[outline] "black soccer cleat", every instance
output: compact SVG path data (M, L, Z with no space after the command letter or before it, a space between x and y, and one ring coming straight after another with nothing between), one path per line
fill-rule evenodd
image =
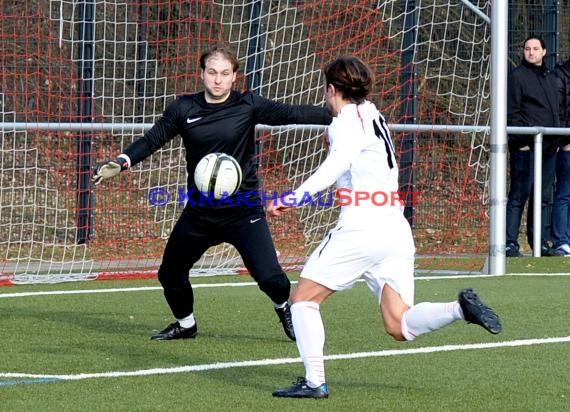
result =
M475 292L470 288L461 290L458 296L458 300L466 321L470 323L476 324L481 326L492 334L498 334L503 330L499 316L490 308L483 303Z
M292 341L296 341L292 320L291 312L289 302L282 308L275 308L275 310L283 327L284 331L288 338L292 340Z
M180 326L179 322L174 322L166 327L165 329L156 334L151 337L151 340L167 340L182 339L195 338L198 332L196 322L192 327L184 328Z
M298 377L297 380L292 387L274 390L272 394L274 397L303 398L324 399L329 397L328 385L324 383L318 387L314 388L309 387L305 378L303 377Z

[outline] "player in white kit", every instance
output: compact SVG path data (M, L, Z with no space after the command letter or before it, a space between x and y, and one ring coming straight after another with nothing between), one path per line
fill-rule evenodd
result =
M283 199L278 199L267 208L269 215L277 216L302 202L309 194L313 195L336 183L337 190L342 189L342 204L338 222L310 257L303 270L297 287L291 295L291 311L297 345L305 368L305 377L299 377L293 386L273 391L273 396L303 398L328 398L329 392L325 379L323 350L325 339L324 327L320 313L320 304L335 292L351 288L358 279L363 278L377 297L386 332L399 341L410 341L423 334L446 326L457 320L464 320L481 326L495 335L503 329L498 315L481 301L472 289L465 289L460 292L457 300L445 303L422 303L414 305L414 260L415 248L411 230L396 194L398 190L398 170L393 143L385 121L373 103L366 100L373 83L373 76L369 67L357 57L346 56L337 59L328 64L323 71L327 107L335 117L328 129L329 154L317 171L289 196Z

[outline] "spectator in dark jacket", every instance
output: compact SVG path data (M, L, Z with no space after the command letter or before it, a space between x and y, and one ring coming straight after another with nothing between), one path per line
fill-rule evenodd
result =
M530 126L559 127L558 87L555 75L550 74L543 60L547 52L543 39L532 35L525 40L523 48L523 62L509 74L507 105L507 122L509 126ZM533 248L533 186L534 162L533 135L510 135L508 140L510 159L510 187L508 198L506 216L506 256L511 257L521 256L518 240L520 226L525 205L528 200L527 221L527 242ZM542 159L542 212L541 255L553 255L546 238L551 232L546 230L549 226L547 211L552 201L558 140L556 136L544 136Z
M556 182L552 215L552 237L553 247L557 255L570 256L570 235L569 231L570 195L570 136L565 136L560 139L560 148L557 154L556 169ZM561 127L570 127L570 58L568 60L557 65L554 71L557 77L560 95L559 94L560 110L560 123Z

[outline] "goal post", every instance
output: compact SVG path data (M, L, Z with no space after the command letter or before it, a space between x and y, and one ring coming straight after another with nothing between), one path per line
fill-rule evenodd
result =
M489 196L490 56L490 1L450 1L290 0L262 1L208 0L157 2L34 0L6 0L0 6L3 69L0 73L1 173L0 200L0 275L14 282L103 278L132 274L145 277L156 272L168 234L183 209L178 195L186 180L184 150L178 138L129 171L88 191L90 202L77 201L87 172L76 163L87 147L89 163L113 157L147 130L176 95L201 90L198 56L206 48L218 42L228 42L238 55L240 68L236 89L250 88L268 98L292 104L323 104L321 69L328 61L342 54L355 54L370 64L376 77L372 99L390 122L401 168L401 187L422 194L405 211L413 225L418 253L433 255L484 254L488 251ZM327 154L322 144L322 128L285 127L269 128L259 125L259 173L264 191L289 191L311 175ZM290 214L269 221L282 264L288 271L300 268L311 250L336 221L336 206L300 207ZM233 247L224 244L209 250L192 273L242 273L244 267ZM155 188L163 188L170 198L163 206L152 205L148 197ZM92 10L86 31L86 10ZM78 232L84 232L85 242L78 241ZM88 60L84 48L93 51Z

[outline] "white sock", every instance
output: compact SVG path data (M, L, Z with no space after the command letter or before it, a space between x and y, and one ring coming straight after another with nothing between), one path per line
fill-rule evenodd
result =
M440 303L422 302L412 307L405 312L402 319L402 333L406 339L410 341L423 334L439 329L452 323L457 320L463 319L460 306L458 301L446 303Z
M305 367L306 376L305 377L310 387L317 387L325 383L324 361L324 357L323 353L325 340L325 334L324 327L320 313L320 308L317 303L304 301L296 303L291 306L292 320L296 338L296 343L303 362Z
M178 322L182 328L189 328L194 326L196 322L194 317L193 313L188 316L182 319L177 319Z

